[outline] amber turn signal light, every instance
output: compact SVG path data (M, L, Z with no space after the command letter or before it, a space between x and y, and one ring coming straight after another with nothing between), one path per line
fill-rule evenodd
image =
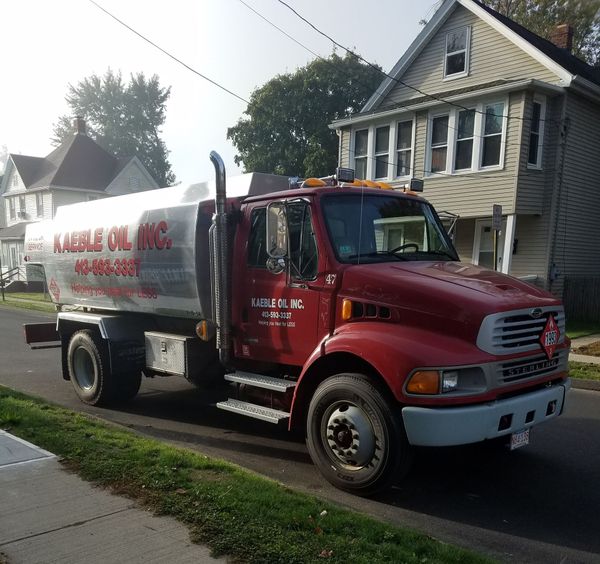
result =
M348 299L344 299L342 303L342 318L344 321L348 321L352 316L352 301Z
M439 371L416 371L411 377L406 388L407 392L417 394L427 394L431 395L439 393L440 380Z

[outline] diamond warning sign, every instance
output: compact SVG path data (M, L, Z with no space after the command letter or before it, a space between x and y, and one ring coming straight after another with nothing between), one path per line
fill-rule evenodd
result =
M551 359L553 355L560 336L560 332L553 316L550 315L540 337L540 342L548 358Z
M60 298L60 289L55 279L53 277L50 281L49 285L49 289L56 302L59 302Z

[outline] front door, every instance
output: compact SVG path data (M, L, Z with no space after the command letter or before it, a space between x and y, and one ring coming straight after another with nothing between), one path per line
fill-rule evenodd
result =
M248 241L245 252L241 250L243 245L238 245L234 258L233 319L234 325L240 329L234 340L236 356L261 361L295 365L302 365L316 347L318 330L317 326L321 284L318 275L318 260L317 245L309 202L298 200L287 204L287 212L289 231L289 255L286 260L282 259L279 273L267 268L266 237L266 204L260 203L246 209L237 235Z

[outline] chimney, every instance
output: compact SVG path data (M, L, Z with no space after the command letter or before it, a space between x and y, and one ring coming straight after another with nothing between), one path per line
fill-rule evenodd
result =
M80 116L77 116L74 120L73 122L74 128L75 133L78 134L86 135L86 124L84 118Z
M562 24L557 26L551 31L550 35L549 40L553 43L558 47L566 50L570 53L573 47L573 37L574 31L573 27L569 24Z

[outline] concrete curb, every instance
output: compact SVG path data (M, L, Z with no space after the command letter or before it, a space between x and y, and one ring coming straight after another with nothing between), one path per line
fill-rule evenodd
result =
M595 380L572 378L571 380L573 388L580 389L590 390L595 391L600 391L600 381Z

